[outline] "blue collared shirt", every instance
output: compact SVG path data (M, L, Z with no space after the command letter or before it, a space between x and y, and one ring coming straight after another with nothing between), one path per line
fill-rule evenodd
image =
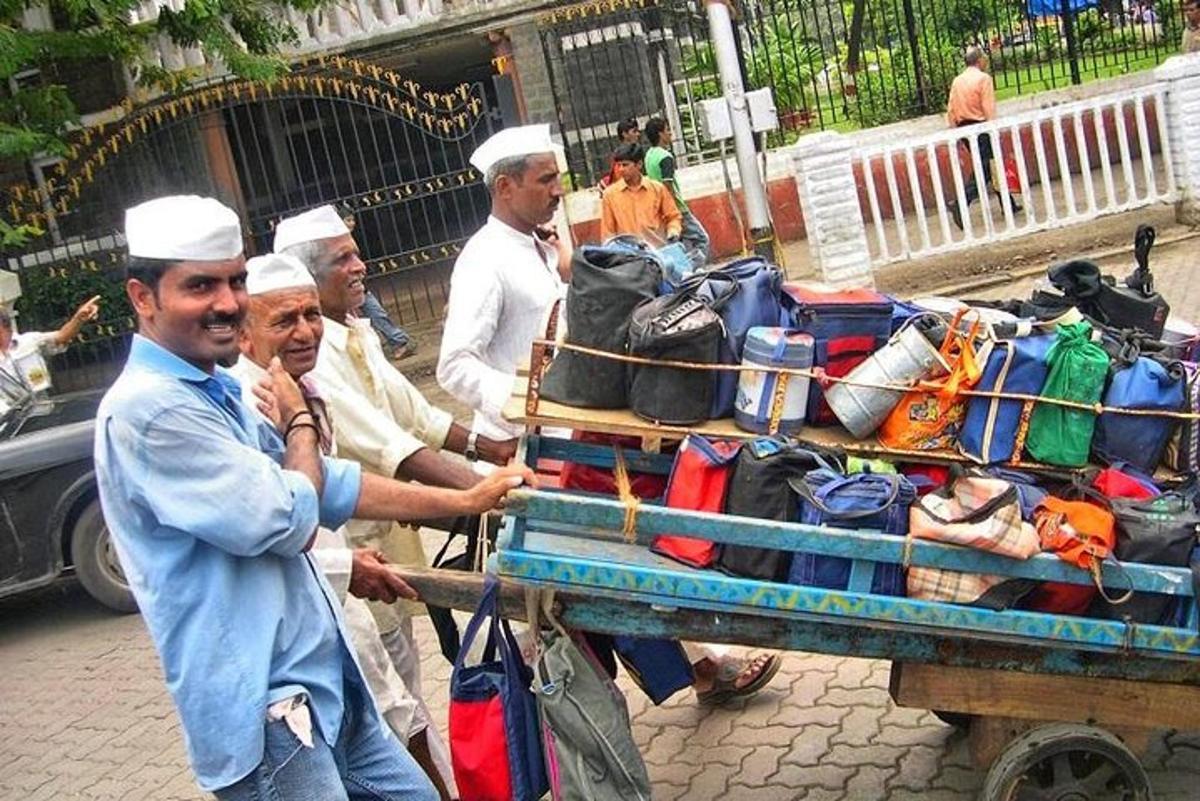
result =
M342 723L344 681L362 681L346 640L336 597L303 550L319 524L336 529L352 515L362 483L359 465L342 460L324 459L324 488L320 498L306 476L280 468L284 446L279 435L242 404L239 382L220 368L211 376L144 337L135 335L126 366L99 406L96 429L95 464L102 508L125 572L162 661L166 682L180 714L191 763L202 788L211 791L231 785L251 772L262 760L267 703L300 690L307 693L320 735L332 746Z

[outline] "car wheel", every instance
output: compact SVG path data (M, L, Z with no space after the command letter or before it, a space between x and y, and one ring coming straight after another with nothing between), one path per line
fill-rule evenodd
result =
M118 612L127 613L137 612L137 604L120 565L110 534L101 512L100 502L96 500L91 502L81 513L72 530L71 543L71 556L77 578L88 593L99 602Z

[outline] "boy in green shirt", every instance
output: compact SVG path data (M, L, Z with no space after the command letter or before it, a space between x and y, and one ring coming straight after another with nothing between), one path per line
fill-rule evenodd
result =
M661 118L655 117L647 121L643 129L645 135L651 146L644 156L645 175L662 183L670 190L683 219L683 227L681 239L684 244L703 255L704 261L708 261L710 240L706 231L684 201L675 173L675 161L672 153L668 148L673 140L673 135L668 123Z

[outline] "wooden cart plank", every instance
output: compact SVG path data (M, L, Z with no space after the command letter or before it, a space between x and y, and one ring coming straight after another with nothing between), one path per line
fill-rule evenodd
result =
M1166 728L1193 731L1200 730L1200 687L1123 680L1026 673L956 666L894 663L892 667L890 693L898 705L922 709L935 709L966 714L1032 720L1051 720L1085 723L1114 728Z

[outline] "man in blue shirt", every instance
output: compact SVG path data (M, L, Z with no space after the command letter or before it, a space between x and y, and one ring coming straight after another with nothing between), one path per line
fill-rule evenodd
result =
M526 470L505 468L465 492L423 487L362 473L356 464L320 456L317 428L297 386L275 359L260 393L279 411L281 433L260 422L241 401L239 383L216 365L238 353L238 329L248 307L240 225L235 213L215 200L190 196L155 199L127 211L128 279L125 287L139 324L126 366L102 402L97 417L95 460L102 507L123 565L161 659L167 683L181 717L187 749L200 786L225 801L270 797L288 801L367 799L432 801L438 797L429 780L381 723L346 637L337 599L307 554L319 524L335 528L351 518L422 519L476 513L497 505L509 489L532 477Z

